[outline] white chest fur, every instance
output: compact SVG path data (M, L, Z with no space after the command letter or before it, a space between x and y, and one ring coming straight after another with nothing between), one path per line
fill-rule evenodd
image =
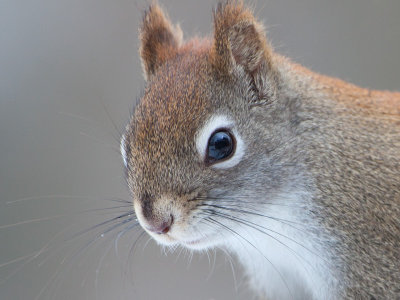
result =
M259 213L266 216L254 216L245 218L253 224L258 224L252 226L236 225L234 237L226 244L230 251L234 252L243 265L253 288L270 300L277 299L335 299L336 291L335 278L330 259L332 251L325 251L323 230L307 215L307 205L300 198L306 198L293 195L285 195L287 205L265 205Z

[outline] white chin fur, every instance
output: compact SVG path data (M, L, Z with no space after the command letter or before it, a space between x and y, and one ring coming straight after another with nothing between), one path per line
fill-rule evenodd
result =
M238 233L235 238L227 240L226 248L237 255L238 259L242 262L249 277L251 285L268 299L274 300L299 299L337 299L336 288L337 284L331 262L330 252L323 248L323 229L312 219L311 215L303 213L310 210L308 200L309 196L307 192L302 193L298 192L281 195L289 206L280 206L267 205L259 207L260 216L247 216L246 220L258 225L254 228L229 221L226 225L231 227L235 226L233 230ZM310 232L321 232L321 237ZM275 218L269 218L263 217L264 214ZM287 220L283 222L278 220ZM302 227L303 223L306 228Z
M199 129L196 135L196 141L195 139L197 149L200 156L200 159L204 161L207 150L208 142L211 135L215 131L220 128L226 128L230 130L233 134L236 141L236 147L234 155L229 159L221 162L217 162L211 166L212 168L219 169L225 169L230 168L238 164L241 160L245 152L245 146L243 141L236 129L233 121L228 117L224 115L214 115L205 123L203 127Z
M191 240L181 239L172 237L167 234L165 235L159 235L148 232L158 244L165 246L171 246L180 245L191 250L204 250L209 249L214 247L218 244L216 240L212 238L204 237L206 238L199 238Z
M179 243L174 239L173 239L166 235L160 235L154 234L150 232L147 231L150 236L159 244L165 246L173 246L177 244Z
M221 241L220 241L214 236L210 237L200 237L200 238L189 241L180 241L180 244L185 247L192 250L204 250L208 249L213 248L221 244Z

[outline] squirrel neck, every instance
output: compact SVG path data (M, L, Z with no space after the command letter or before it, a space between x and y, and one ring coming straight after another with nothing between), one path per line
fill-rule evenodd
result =
M291 61L287 58L278 54L274 53L274 63L283 80L285 87L301 95L303 99L309 99L311 110L313 105L320 106L323 100L328 105L350 109L352 114L356 111L369 114L382 115L400 115L400 92L392 92L369 89L360 87L337 78L327 76L319 74Z
M399 259L399 253L374 245L395 244L398 239L394 234L394 228L399 228L400 204L400 160L397 152L400 147L400 93L376 91L358 87L335 78L319 75L280 56L274 56L290 101L297 101L300 108L297 113L303 121L299 124L301 145L297 148L303 153L305 168L314 185L311 197L314 208L313 217L320 226L327 230L332 239L336 262L344 282L357 282L356 278L369 274L365 279L370 286L381 287L383 292L386 282L396 282L395 273L391 270L390 263ZM345 294L351 298L357 296L357 287L346 286ZM374 269L370 269L370 261L374 261Z

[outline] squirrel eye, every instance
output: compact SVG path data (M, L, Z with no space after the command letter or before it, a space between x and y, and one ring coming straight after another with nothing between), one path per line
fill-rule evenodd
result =
M219 129L212 134L209 139L207 148L206 163L214 163L218 161L224 160L231 157L235 149L235 140L232 134L228 130L224 129Z

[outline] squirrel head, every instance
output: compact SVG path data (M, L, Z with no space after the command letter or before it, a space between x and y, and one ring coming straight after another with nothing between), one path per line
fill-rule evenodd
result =
M144 74L147 84L144 94L136 108L122 140L121 147L125 163L128 183L132 193L135 210L142 226L159 242L165 244L179 243L192 248L203 248L223 241L217 227L207 224L207 205L232 205L235 199L256 198L262 193L277 194L290 179L287 168L281 168L285 150L276 151L277 147L292 135L287 127L287 109L282 109L282 104L278 105L280 78L272 59L273 54L267 42L263 27L254 17L250 10L240 2L229 1L218 5L214 13L214 38L201 39L197 38L184 42L180 28L172 24L158 5L153 5L146 11L140 31L140 53ZM262 178L257 174L261 171L269 175Z

